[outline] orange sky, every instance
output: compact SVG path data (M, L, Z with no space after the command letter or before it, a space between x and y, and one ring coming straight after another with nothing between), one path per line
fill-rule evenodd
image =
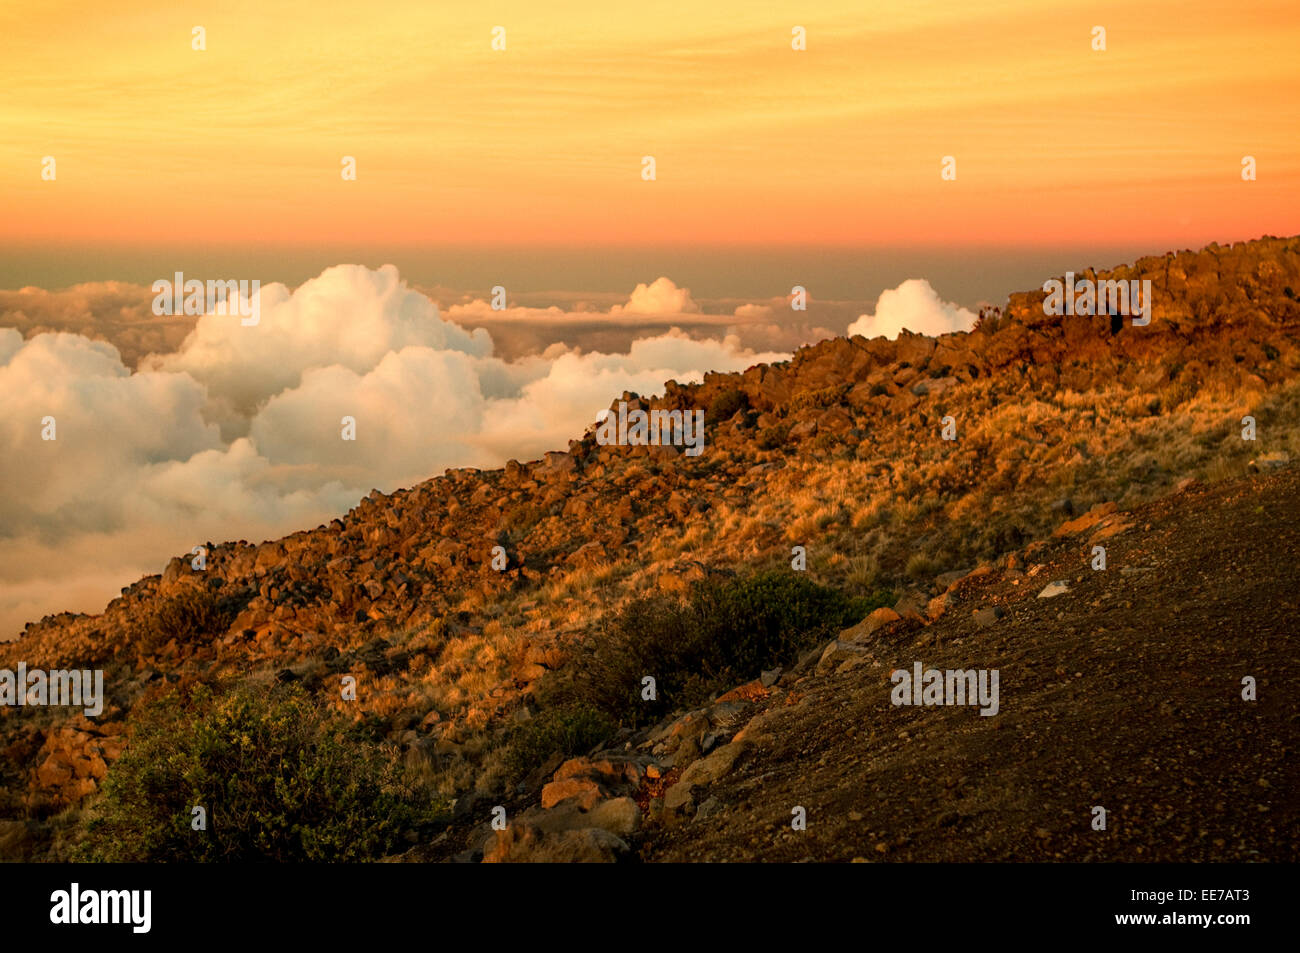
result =
M647 243L1012 244L1123 240L1171 246L1297 232L1300 208L1300 4L1285 2L1048 3L1031 0L785 3L717 2L591 3L504 0L471 3L231 2L186 5L124 0L111 4L57 2L0 8L0 242L303 242L627 244ZM343 155L356 156L359 180L346 183L338 174ZM641 181L641 156L656 156L658 181ZM1257 157L1259 181L1241 181L1243 155ZM49 154L57 161L57 181L41 181L41 160ZM1092 26L1107 27L1107 51L1090 49ZM790 50L794 25L807 28L807 52ZM957 157L957 181L939 178L944 155ZM190 49L194 25L205 26L207 51ZM506 51L491 50L491 29L506 27Z

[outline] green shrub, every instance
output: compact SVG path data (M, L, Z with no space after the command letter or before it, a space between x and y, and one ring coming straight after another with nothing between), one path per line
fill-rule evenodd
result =
M571 703L555 708L546 709L514 730L509 738L506 756L506 768L511 780L519 781L556 754L568 757L584 754L608 739L615 731L616 725L608 715L588 705Z
M756 444L759 450L771 450L779 448L787 442L788 437L791 426L791 422L782 422L782 423L766 428L757 435Z
M802 391L793 395L789 403L791 410L796 411L808 408L827 408L841 404L851 388L851 385L831 385L819 389Z
M713 692L757 676L765 668L792 663L802 651L857 622L870 611L868 600L854 599L785 569L720 582L702 579L682 598L660 595L637 598L604 620L584 655L575 660L572 693L595 707L631 724L649 723L677 707L700 704ZM642 678L655 677L657 699L642 700Z
M712 400L707 410L706 419L711 422L720 423L729 419L737 412L748 407L748 396L738 388L732 387L719 392Z
M174 692L146 706L135 725L128 748L111 769L81 850L81 859L108 861L352 861L381 857L415 821L415 810L396 791L396 763L360 739L348 737L347 730L296 686L257 690L246 687L220 697L204 684L184 694ZM192 807L206 808L207 831L191 830Z
M154 652L174 639L180 644L199 638L223 634L235 617L236 611L230 603L206 587L192 585L183 588L175 594L155 600L148 616L138 623L136 642L144 652Z

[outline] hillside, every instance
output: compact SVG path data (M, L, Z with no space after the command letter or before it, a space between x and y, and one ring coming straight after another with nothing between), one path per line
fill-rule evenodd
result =
M1152 280L1155 310L1146 328L1094 317L1044 315L1041 291L1018 294L970 334L823 341L782 364L717 375L649 399L623 395L633 406L706 411L705 452L692 458L674 448L599 446L591 430L563 451L493 471L457 470L388 496L375 492L332 523L268 543L211 542L204 572L179 555L93 616L49 616L0 649L0 668L103 667L110 700L94 722L60 709L0 708L0 856L61 858L75 844L142 710L173 686L197 681L300 685L389 751L449 813L413 836L409 859L489 856L618 855L633 842L643 858L1140 859L1296 858L1294 778L1283 775L1297 726L1280 708L1295 644L1283 622L1294 609L1295 454L1300 453L1300 239L1269 239L1160 256L1085 277ZM598 768L544 750L522 765L520 737L566 703L571 669L605 640L614 615L639 596L674 601L699 584L790 572L793 546L806 547L806 579L864 605L891 605L900 618L798 671L774 658L763 680L704 709L663 698L652 726L629 720L603 740L625 760ZM1005 697L998 716L889 706L887 672L917 660L943 667L1001 668ZM558 780L568 820L517 825L499 837L479 827L495 803L515 817ZM1093 530L1051 535L1107 503L1108 569L1089 568ZM693 760L720 779L704 798L669 792ZM1089 838L1088 807L1114 803L1110 839ZM794 804L808 808L808 832L769 833ZM765 743L732 740L758 707L782 712L748 732ZM617 814L607 838L576 803ZM1261 700L1239 710L1241 676L1257 677ZM357 701L339 698L341 675L358 677ZM1071 590L1053 599L1030 598L1058 578ZM1257 440L1242 440L1243 416L1256 419ZM503 572L491 565L496 545L509 557ZM953 418L956 440L941 439L943 418ZM735 686L761 673L733 671Z

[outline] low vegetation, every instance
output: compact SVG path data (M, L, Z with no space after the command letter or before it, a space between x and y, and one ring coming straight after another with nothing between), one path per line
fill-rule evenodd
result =
M139 714L128 749L111 770L81 849L82 859L110 861L354 861L376 859L395 848L402 833L419 825L419 808L402 788L396 762L366 740L350 736L348 727L294 686L257 690L245 687L223 695L207 684L159 698ZM207 830L197 830L196 806L203 808Z

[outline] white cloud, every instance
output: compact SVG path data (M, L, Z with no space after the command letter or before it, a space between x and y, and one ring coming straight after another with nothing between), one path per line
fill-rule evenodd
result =
M332 267L294 291L276 283L261 288L260 324L244 327L237 316L203 315L177 352L145 357L133 373L113 345L77 334L39 334L25 341L17 330L0 328L0 486L0 639L17 634L23 623L53 611L98 611L121 587L202 541L273 538L339 515L374 487L388 491L426 479L451 466L500 466L507 458L534 459L576 437L624 390L658 394L666 380L699 381L708 370L735 370L789 356L781 351L750 352L736 335L698 339L676 328L631 341L626 353L582 352L560 344L511 362L496 356L487 330L468 331L442 318L434 302L403 284L395 268ZM692 310L689 292L664 278L634 291L628 306ZM41 419L56 417L57 440L41 440ZM341 417L356 418L356 441L341 439Z
M926 279L908 279L897 287L881 293L876 304L874 315L861 315L847 330L848 336L885 337L895 339L903 329L920 334L935 336L958 331L967 331L974 327L977 315L953 303L942 301Z
M748 303L737 307L734 311L734 317L744 320L770 321L773 315L773 310L771 306L762 304Z
M391 264L374 271L356 264L331 267L292 292L277 282L260 288L260 319L257 325L244 326L237 315L204 315L176 353L146 358L141 364L144 369L184 372L206 385L213 400L219 402L225 414L249 415L271 397L299 384L308 369L337 365L362 374L373 369L390 353L412 345L479 355L490 353L492 345L487 332L469 332L440 318L435 303L407 287Z
M654 315L666 315L695 313L699 311L699 307L693 299L689 289L679 287L667 277L660 277L649 285L640 282L634 290L626 306L614 305L609 313L616 315L624 313Z

